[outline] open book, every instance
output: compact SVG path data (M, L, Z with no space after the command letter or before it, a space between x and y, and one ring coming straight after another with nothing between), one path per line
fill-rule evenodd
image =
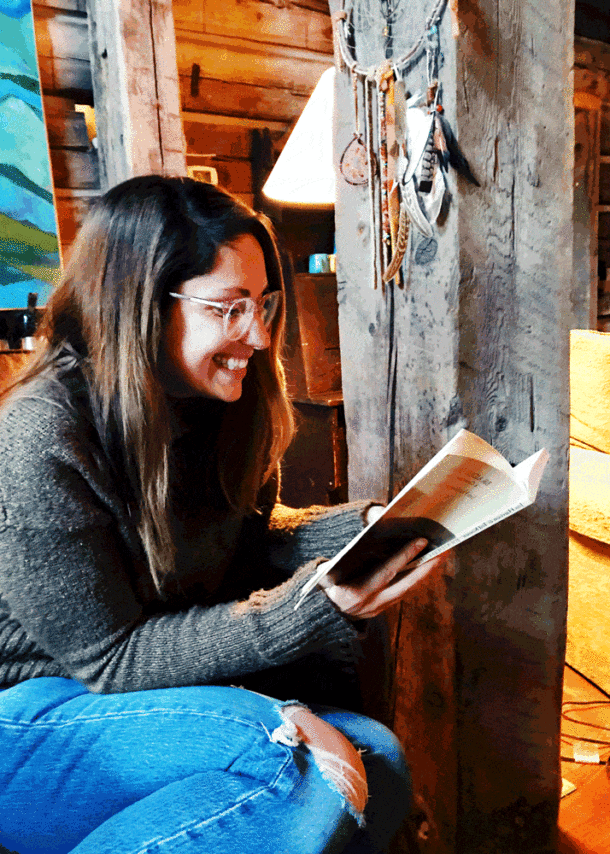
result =
M399 493L385 509L380 517L370 524L338 553L333 559L323 564L302 588L298 604L329 571L334 569L336 584L368 574L410 541L424 536L429 544L407 568L412 568L444 552L533 503L549 456L544 448L513 468L500 453L473 433L462 428Z

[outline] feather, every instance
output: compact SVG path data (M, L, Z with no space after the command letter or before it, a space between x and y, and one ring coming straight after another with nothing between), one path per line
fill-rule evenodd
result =
M400 212L398 234L394 253L389 265L383 275L383 282L387 283L397 275L403 260L406 250L409 232L409 221L405 209L401 204Z
M437 113L445 140L447 145L449 162L456 170L460 174L479 188L480 184L472 172L466 158L462 153L448 121L441 113Z
M428 220L432 223L435 223L441 211L446 189L446 176L441 168L435 170L433 179L431 192L423 198L423 206L426 212Z
M410 219L420 232L427 237L433 237L433 232L432 227L427 217L420 204L413 177L411 180L403 182L402 186L403 192L403 203Z
M413 177L424 153L432 129L433 115L428 115L418 108L411 108L407 110L407 129L409 149L408 153L409 159L409 165L404 179L406 183Z
M434 148L438 156L441 167L446 171L447 171L449 164L449 155L447 143L442 128L439 114L435 112L434 133L433 137L434 141Z

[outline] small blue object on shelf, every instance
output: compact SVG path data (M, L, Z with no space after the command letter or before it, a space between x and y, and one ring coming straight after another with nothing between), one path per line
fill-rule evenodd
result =
M309 273L313 274L328 273L330 272L330 262L328 254L318 253L309 256Z

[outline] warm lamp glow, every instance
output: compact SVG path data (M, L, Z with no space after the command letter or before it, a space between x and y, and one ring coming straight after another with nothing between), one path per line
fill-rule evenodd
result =
M264 195L273 200L288 203L318 205L335 204L335 177L333 163L334 66L323 73L284 147L263 188Z

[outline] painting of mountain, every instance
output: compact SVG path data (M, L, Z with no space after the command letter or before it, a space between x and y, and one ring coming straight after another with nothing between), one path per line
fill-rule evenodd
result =
M20 308L28 305L28 293L38 293L38 305L44 305L58 276L60 262L48 148L43 116L40 86L37 66L31 0L0 0L0 308Z

